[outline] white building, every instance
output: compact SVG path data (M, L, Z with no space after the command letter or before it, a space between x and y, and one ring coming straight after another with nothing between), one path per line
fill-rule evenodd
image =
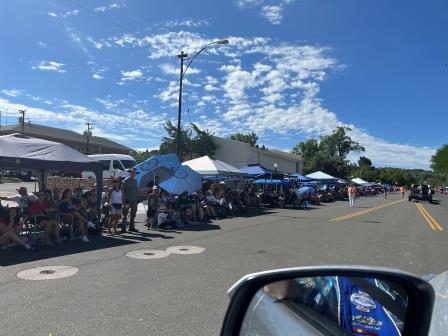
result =
M218 147L215 152L215 158L230 164L238 168L242 168L250 164L259 164L270 169L274 169L274 164L277 164L277 170L290 173L301 173L302 169L302 160L300 156L293 154L273 149L265 150L258 148L254 148L246 143L213 136L213 140Z

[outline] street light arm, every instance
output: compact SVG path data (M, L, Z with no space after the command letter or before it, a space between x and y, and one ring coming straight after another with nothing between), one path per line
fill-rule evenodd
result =
M182 80L184 77L186 72L189 67L199 54L200 54L208 47L213 44L228 44L228 41L226 40L217 40L219 41L214 41L204 46L197 52L194 55L191 59L187 64L182 74Z

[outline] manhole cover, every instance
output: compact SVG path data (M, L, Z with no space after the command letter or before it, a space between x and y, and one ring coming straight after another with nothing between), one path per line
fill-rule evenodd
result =
M169 257L170 253L166 251L156 250L136 250L138 251L133 251L126 253L126 256L131 258L140 259L157 259Z
M266 253L268 252L265 250L258 250L257 253L261 254Z
M175 246L171 247L168 247L166 251L173 254L182 254L186 255L191 254L199 254L206 250L205 249L205 248L194 246Z
M48 266L44 267L37 267L22 271L17 273L17 277L24 280L47 280L58 279L62 278L69 277L77 273L79 270L78 268L69 266Z

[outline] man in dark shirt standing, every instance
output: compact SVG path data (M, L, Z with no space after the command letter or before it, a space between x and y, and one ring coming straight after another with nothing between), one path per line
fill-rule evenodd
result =
M137 210L138 200L138 186L135 177L138 172L133 168L132 168L127 171L131 174L123 182L122 186L123 202L123 210L122 233L126 233L127 217L128 213L130 209L129 232L139 232L135 227L135 219Z

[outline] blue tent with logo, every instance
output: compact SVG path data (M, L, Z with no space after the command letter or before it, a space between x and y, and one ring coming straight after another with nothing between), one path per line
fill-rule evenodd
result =
M283 185L285 186L289 184L289 181L286 179L258 179L253 182L253 183L259 185Z
M202 180L201 175L197 173L188 166L182 164L174 173L174 175L161 183L160 182L160 187L170 193L175 194L181 194L185 192L191 193L200 190L202 187Z

